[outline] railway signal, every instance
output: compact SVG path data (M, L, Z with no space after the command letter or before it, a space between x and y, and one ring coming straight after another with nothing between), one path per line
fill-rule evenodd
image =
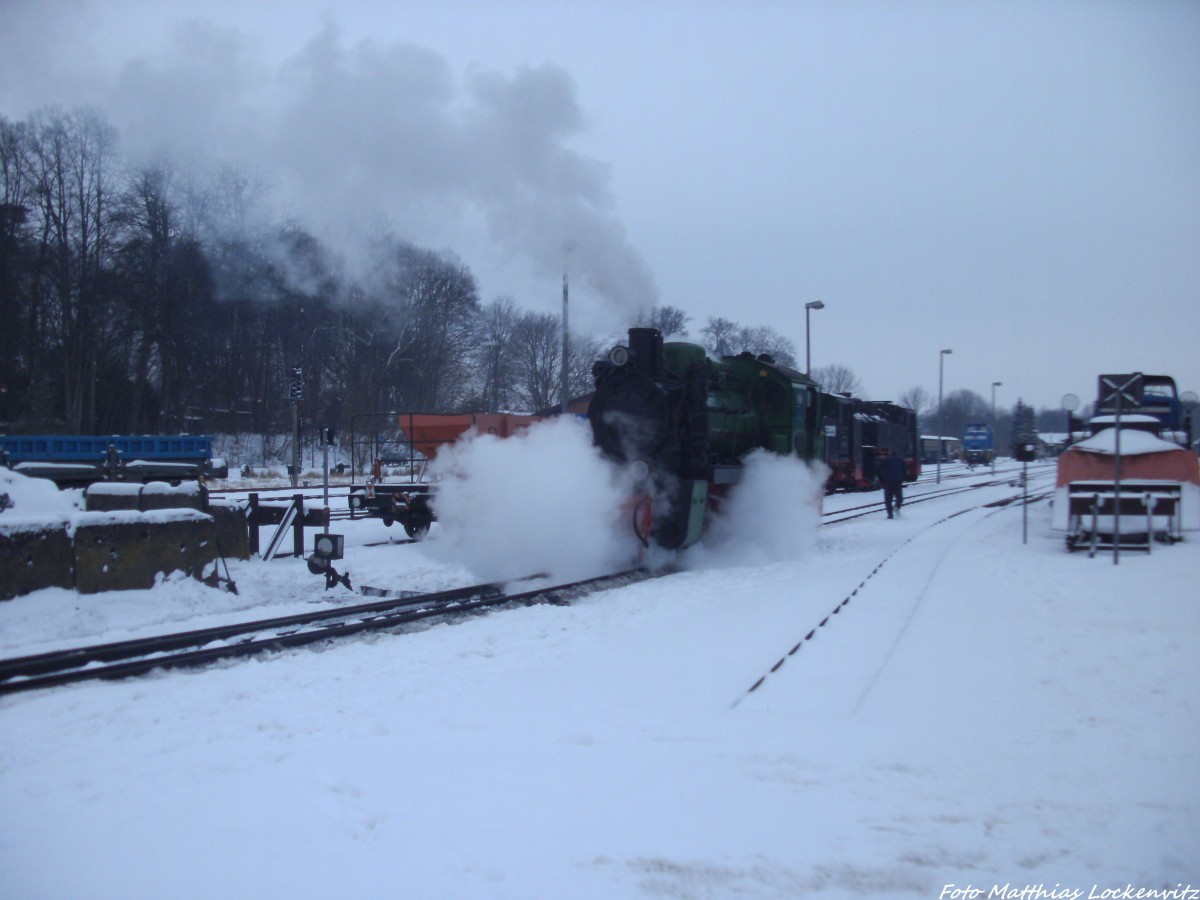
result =
M1135 409L1142 402L1144 394L1144 377L1141 372L1129 374L1118 374L1100 375L1099 380L1099 393L1098 412L1112 410L1114 417L1114 493L1119 502L1121 486L1121 433L1123 408ZM1119 564L1120 528L1120 514L1114 515L1113 560L1114 565Z
M1141 372L1129 374L1103 375L1099 376L1099 407L1104 409L1115 407L1119 411L1122 407L1129 408L1136 407L1142 402L1144 391L1144 378Z
M293 421L292 463L289 467L289 472L292 488L297 487L299 482L300 466L300 422L299 405L304 398L302 365L294 365L291 369L291 376L289 396L292 405Z

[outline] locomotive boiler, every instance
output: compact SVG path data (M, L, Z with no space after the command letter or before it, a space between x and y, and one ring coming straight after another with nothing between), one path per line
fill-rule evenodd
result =
M800 372L775 363L769 356L744 353L712 361L699 344L664 341L658 329L632 328L627 346L617 346L593 367L595 390L588 409L594 443L609 459L634 466L640 485L632 517L640 540L670 549L685 547L700 538L708 510L742 477L744 456L757 448L806 460L824 459L818 384Z

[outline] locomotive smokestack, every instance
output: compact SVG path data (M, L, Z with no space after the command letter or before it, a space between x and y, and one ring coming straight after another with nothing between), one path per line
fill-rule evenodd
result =
M661 373L664 365L663 336L660 330L653 328L631 328L628 332L628 336L633 366L639 371L651 377L656 377Z

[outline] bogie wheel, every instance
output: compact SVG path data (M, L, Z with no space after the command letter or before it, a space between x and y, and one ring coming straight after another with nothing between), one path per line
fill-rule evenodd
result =
M432 514L427 510L410 510L409 514L402 522L406 533L411 539L420 540L427 534L432 522Z

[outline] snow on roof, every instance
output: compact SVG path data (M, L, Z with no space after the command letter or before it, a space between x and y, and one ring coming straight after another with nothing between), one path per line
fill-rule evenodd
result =
M1152 416L1141 414L1123 414L1121 418L1121 422L1131 424L1146 423L1159 424L1159 419ZM1116 419L1115 415L1099 415L1091 418L1089 423L1096 424L1103 424L1114 423Z
M1122 429L1120 437L1120 451L1122 456L1166 452L1182 449L1177 445L1163 440L1149 433L1137 430ZM1117 430L1113 428L1106 428L1092 437L1073 445L1071 449L1100 454L1116 455L1116 438Z

